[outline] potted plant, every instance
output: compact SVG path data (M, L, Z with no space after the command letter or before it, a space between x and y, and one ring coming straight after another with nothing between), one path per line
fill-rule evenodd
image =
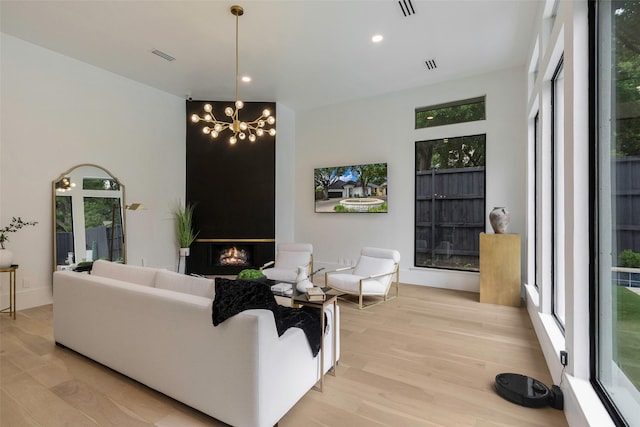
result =
M34 221L24 221L19 217L13 217L9 225L4 227L0 228L0 268L8 267L12 265L13 253L7 249L5 249L5 242L9 240L8 237L8 233L15 232L26 226L34 226L38 223Z
M192 220L194 208L194 205L187 203L184 206L179 202L174 211L174 215L176 222L176 227L177 237L180 248L180 256L189 256L189 248L199 233L194 233L192 226Z

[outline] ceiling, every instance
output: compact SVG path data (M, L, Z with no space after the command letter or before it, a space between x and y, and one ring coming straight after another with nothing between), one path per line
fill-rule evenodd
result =
M534 19L543 0L411 0L414 13L405 17L399 5L410 0L258 0L249 1L193 0L86 0L66 1L0 0L0 28L2 32L181 97L191 96L196 100L233 100L235 96L235 18L229 11L231 5L240 4L246 11L239 19L239 73L252 76L251 83L240 83L240 99L247 101L278 101L297 111L431 84L525 64L530 47ZM155 48L176 58L169 62L151 53ZM385 38L375 45L370 37L379 33ZM425 62L433 59L437 68L430 70Z

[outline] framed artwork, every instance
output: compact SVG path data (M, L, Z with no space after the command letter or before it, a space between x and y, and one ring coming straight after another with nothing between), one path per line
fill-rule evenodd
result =
M387 198L388 194L387 181L387 163L373 163L369 164L314 168L314 176L315 212L324 213L386 213L388 209Z

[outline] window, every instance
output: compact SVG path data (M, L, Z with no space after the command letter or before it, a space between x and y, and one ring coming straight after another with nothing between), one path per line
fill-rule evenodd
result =
M564 259L565 255L564 202L564 105L564 71L563 60L561 59L552 78L552 154L552 203L553 219L552 223L553 249L552 262L553 268L552 285L553 289L552 310L555 317L563 329L565 324L565 280Z
M442 104L416 109L415 114L415 127L416 129L481 120L485 120L485 96L477 98L469 99Z
M475 271L479 271L479 235L485 228L485 145L486 135L469 136L416 142L415 189L416 193L415 208L415 252L414 265L420 267L431 267Z
M591 96L593 108L592 151L592 175L596 179L591 185L597 208L592 218L595 248L592 252L592 279L593 283L591 321L595 326L592 336L592 382L617 423L640 427L640 292L640 41L636 33L640 27L640 3L636 1L601 1L591 4L593 55L591 61L595 63Z

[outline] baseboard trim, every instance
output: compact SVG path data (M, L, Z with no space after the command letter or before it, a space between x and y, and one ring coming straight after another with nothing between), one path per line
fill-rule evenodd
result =
M53 303L52 288L23 288L21 289L17 289L16 298L16 310L18 311L30 308L37 307ZM5 301L8 301L10 295L3 293L0 299L3 301L3 306Z

